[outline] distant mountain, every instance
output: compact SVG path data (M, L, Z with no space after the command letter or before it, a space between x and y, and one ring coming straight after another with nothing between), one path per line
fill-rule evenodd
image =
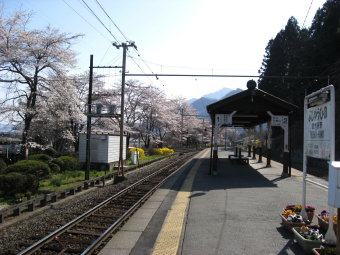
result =
M224 96L234 90L227 88L223 88L215 92L209 94L203 95L203 97L208 98L219 100Z
M197 98L193 98L186 101L190 104L192 104L195 100L196 102Z
M239 89L233 90L228 88L224 88L220 90L209 94L203 95L201 98L197 99L191 99L187 101L189 103L195 108L200 115L204 115L208 116L208 114L206 108L207 105L214 103L222 99L229 97L242 91L244 90L237 88Z
M238 88L235 90L233 90L231 91L221 98L222 99L232 96L243 91L242 89Z
M206 108L206 106L215 102L219 100L215 99L213 99L205 97L200 97L202 98L198 99L191 103L192 106L197 110L200 115L208 115Z

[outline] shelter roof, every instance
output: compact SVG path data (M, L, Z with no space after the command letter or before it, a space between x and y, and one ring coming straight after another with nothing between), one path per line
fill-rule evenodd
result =
M207 110L214 124L215 120L215 114L230 114L235 111L237 112L233 115L232 122L232 126L249 127L253 127L260 124L270 121L270 115L266 112L269 111L275 115L289 115L293 113L298 107L286 101L254 87L251 87L246 90L229 97L216 102L207 106Z

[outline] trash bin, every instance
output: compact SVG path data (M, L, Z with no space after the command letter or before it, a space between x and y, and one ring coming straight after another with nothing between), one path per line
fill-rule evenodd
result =
M136 165L137 163L138 165L139 159L139 151L131 151L131 157L132 163Z

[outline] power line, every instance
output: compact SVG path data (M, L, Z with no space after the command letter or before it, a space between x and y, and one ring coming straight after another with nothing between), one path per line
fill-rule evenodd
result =
M216 74L166 74L133 74L127 73L126 76L143 76L148 77L152 76L159 77L201 77L222 78L271 78L278 78L283 79L281 78L288 79L328 79L328 76L285 76L279 75L275 76L275 75L270 76L252 75L242 75Z
M98 4L101 9L111 21L113 24L122 35L125 39L127 41L129 41L122 31L116 24L108 14L99 2L98 0L95 0L97 4Z
M96 18L102 25L110 34L115 40L117 43L121 43L119 41L113 34L106 26L101 20L89 6L85 1L86 0L80 0L84 3L87 8Z
M308 10L303 23L302 28L304 27L305 23L311 8L314 0L311 0L311 2Z
M95 27L90 23L81 15L76 11L78 10L76 10L64 0L62 1L70 8L82 19L89 25L94 29L104 38L111 43L111 40L109 39L104 35Z

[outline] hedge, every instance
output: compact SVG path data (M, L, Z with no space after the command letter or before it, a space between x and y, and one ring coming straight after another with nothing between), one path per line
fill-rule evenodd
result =
M33 160L21 160L14 164L7 167L5 170L6 173L16 172L28 175L30 174L35 176L40 180L48 177L51 171L49 165L41 161Z
M13 196L18 193L28 193L26 192L36 193L38 190L39 186L39 182L37 178L33 175L29 174L25 174L16 172L12 172L4 175L0 175L0 189L3 193L5 195L9 196Z
M77 170L77 169L79 165L78 160L76 158L68 156L62 156L58 158L56 158L63 162L63 165L61 167L61 171L68 171Z
M46 154L34 154L36 155L31 155L27 158L30 160L35 160L42 161L46 163L47 163L52 160L52 157Z

